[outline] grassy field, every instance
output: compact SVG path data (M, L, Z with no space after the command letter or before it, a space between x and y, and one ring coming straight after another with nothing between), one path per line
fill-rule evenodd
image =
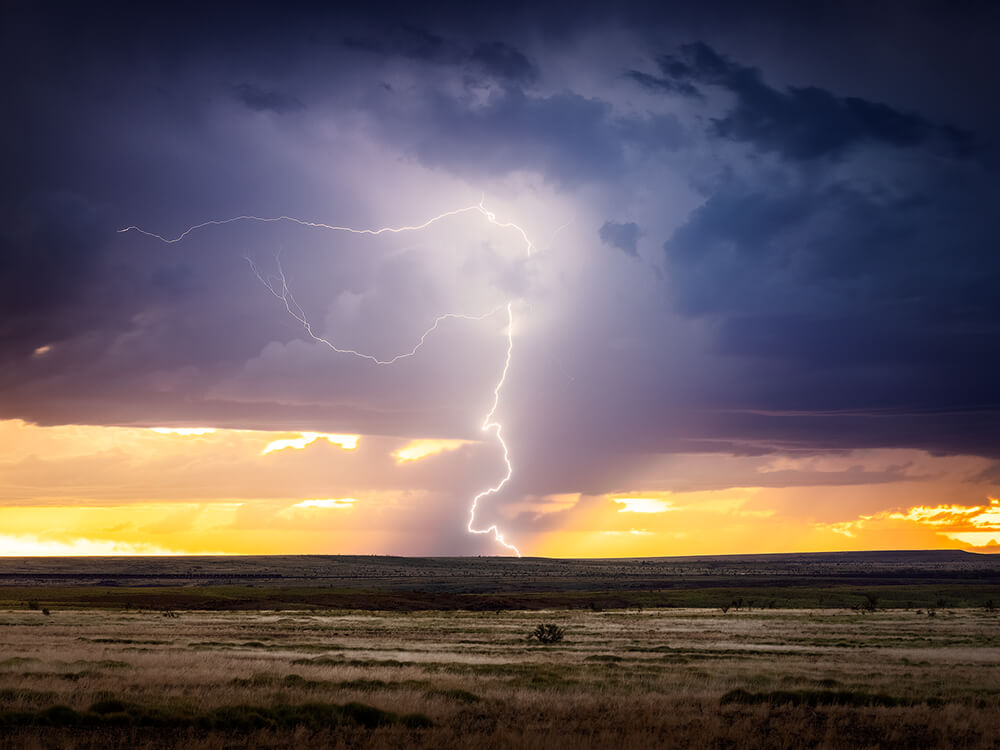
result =
M810 584L792 585L721 586L644 590L592 590L557 592L532 592L464 593L341 589L323 587L258 585L137 587L65 586L0 587L0 607L25 608L30 604L52 609L85 608L161 610L192 609L217 611L310 610L344 609L381 611L458 610L481 611L566 609L679 608L710 608L735 607L755 609L820 608L842 609L862 606L873 596L882 608L916 609L985 607L989 602L1000 603L1000 584L884 584L878 585Z
M1000 557L949 551L596 560L473 558L315 557L0 559L0 750L20 748L482 748L846 748L1000 747ZM542 623L562 627L563 639L546 645L528 637Z
M0 607L18 608L33 601L50 608L254 610L358 609L369 610L511 610L699 607L718 608L741 602L754 608L850 608L874 595L885 608L982 607L989 601L1000 602L1000 555L978 555L957 551L921 551L591 560L484 558L411 558L363 556L189 557L157 558L0 558Z
M478 748L829 747L884 748L947 747L1000 748L1000 616L982 609L886 610L864 614L844 609L695 609L381 612L375 611L123 611L119 609L21 609L0 610L0 748L204 748L267 747ZM566 632L563 641L547 645L527 638L540 623L557 623Z

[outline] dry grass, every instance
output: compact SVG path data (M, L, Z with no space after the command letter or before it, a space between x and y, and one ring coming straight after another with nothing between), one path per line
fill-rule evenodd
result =
M899 610L868 615L826 610L761 610L750 613L676 609L598 612L241 613L181 612L175 619L156 613L93 611L0 611L0 748L153 747L589 748L610 747L827 748L1000 747L1000 617L980 610L939 611L935 617ZM212 727L205 723L213 711L235 706L345 705L356 701L399 715L422 714L434 724L423 728L398 722L370 728L351 720L328 725L307 722L267 728ZM143 726L144 719L78 727L42 726L44 710L63 704L88 717L91 704L114 699L159 713L164 727ZM566 640L546 646L526 638L541 621L563 625Z

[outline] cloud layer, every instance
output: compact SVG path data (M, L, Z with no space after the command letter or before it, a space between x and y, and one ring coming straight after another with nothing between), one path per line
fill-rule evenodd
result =
M542 523L586 517L587 499L617 492L680 491L686 465L709 455L724 486L751 486L733 465L880 450L996 461L1000 316L996 139L1000 110L987 88L991 66L973 64L998 19L996 8L824 5L822 30L793 3L711 15L697 4L635 4L614 13L599 4L506 7L461 14L448 4L322 11L292 2L278 14L266 6L113 8L104 16L70 7L18 5L0 33L0 60L20 74L9 82L0 146L6 169L0 205L0 418L49 425L191 426L355 434L386 441L383 462L398 474L390 453L413 440L454 442L415 466L437 466L420 484L441 519L497 468L495 451L477 440L505 352L504 319L445 320L415 356L382 369L316 344L253 273L284 278L314 331L343 347L387 357L409 350L442 312L482 316L509 300L516 300L515 354L499 408L519 471L496 507L526 535L547 515L514 510L566 496L585 498ZM476 205L482 197L498 223L516 222L535 246L529 258L522 235L467 211L418 232L372 236L317 229L285 221L205 226L174 245L120 229L133 224L169 237L212 218L288 216L357 229L414 225L443 212ZM405 481L382 483L374 469L356 480L335 476L317 498L419 490ZM760 487L815 486L791 469L749 474ZM886 468L877 480L848 471L826 478L834 484L912 482ZM1000 476L985 469L965 505L978 508ZM441 550L479 550L450 525ZM942 53L927 61L928 38Z

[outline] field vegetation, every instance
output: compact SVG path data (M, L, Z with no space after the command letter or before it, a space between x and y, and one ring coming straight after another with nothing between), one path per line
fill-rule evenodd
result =
M1000 744L1000 615L984 606L961 609L850 608L792 609L746 607L594 609L531 611L363 611L357 610L227 611L50 608L50 615L23 605L0 611L0 748L220 748L251 747L492 748L815 747L898 748L931 747L994 748ZM551 624L563 637L545 642L532 634Z

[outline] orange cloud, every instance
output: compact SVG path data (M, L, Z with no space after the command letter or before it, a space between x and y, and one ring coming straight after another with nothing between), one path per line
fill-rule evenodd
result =
M463 536L467 481L454 468L479 455L477 443L340 434L234 430L193 425L154 428L81 426L41 427L14 420L0 421L0 554L337 553L435 554L450 551L442 544L441 521L453 518L455 538ZM557 556L625 556L923 548L987 548L1000 545L1000 500L969 502L968 496L996 495L995 487L974 478L983 472L982 462L972 457L882 456L863 456L882 482L783 487L735 486L724 489L671 492L651 480L599 497L572 492L502 498L487 509L526 553ZM675 455L669 477L691 473L685 482L697 487L716 465L721 475L737 464L749 479L773 478L784 470L833 475L859 457L764 459L772 471L760 472L745 458L716 457ZM441 471L412 471L408 463L434 454ZM885 481L885 465L910 466L899 481Z
M201 436L215 433L217 429L208 427L153 427L152 431L159 434L168 435L193 436Z
M399 463L417 460L446 451L453 451L471 442L471 441L452 439L423 439L412 441L393 453Z
M361 435L333 434L306 432L301 432L298 437L273 440L261 451L261 455L289 448L300 450L323 438L331 444L339 446L345 450L353 450L357 448Z
M622 505L618 510L619 513L661 513L676 510L668 500L662 498L644 497L613 497L613 502Z
M855 539L861 534L888 524L902 522L932 529L936 534L977 547L1000 543L1000 499L988 498L986 504L967 506L953 504L933 506L923 505L912 506L904 511L885 511L869 515L862 515L852 520L823 525L834 532Z
M334 509L351 508L357 501L353 498L330 498L326 499L310 499L299 502L292 506L294 508L309 508Z

